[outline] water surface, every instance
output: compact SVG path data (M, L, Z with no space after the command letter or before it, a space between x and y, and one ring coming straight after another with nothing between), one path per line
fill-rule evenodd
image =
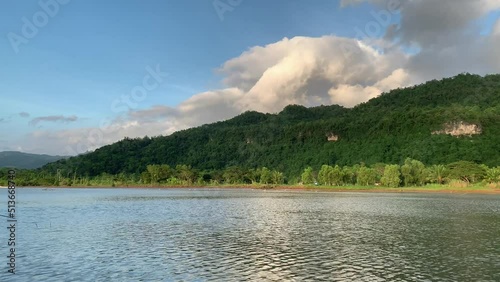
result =
M487 195L280 192L228 189L26 189L18 188L17 272L15 276L8 274L6 264L7 246L0 247L1 266L0 281L500 281L500 197ZM3 227L0 238L5 243L8 233ZM6 206L7 196L4 192L4 201Z

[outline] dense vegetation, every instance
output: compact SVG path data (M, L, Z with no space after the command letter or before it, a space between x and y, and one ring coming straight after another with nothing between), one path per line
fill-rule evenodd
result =
M94 179L110 177L126 177L137 183L186 180L181 167L187 168L193 176L189 178L192 183L201 180L207 183L211 181L227 182L232 171L240 176L241 183L262 182L250 174L258 171L262 174L265 167L275 179L288 183L303 182L304 170L310 166L315 182L325 178L325 165L334 169L331 175L338 175L342 171L342 181L322 181L334 185L350 183L365 184L383 182L390 186L428 183L438 180L429 178L429 170L435 170L441 165L450 175L442 176L440 182L445 178L464 180L461 175L451 175L461 169L453 169L457 163L472 165L481 171L479 179L484 179L489 167L500 166L500 75L482 76L463 74L453 78L431 81L424 84L404 89L397 89L350 109L335 105L310 108L291 104L278 114L264 114L256 112L247 112L229 120L177 132L169 136L149 137L132 139L128 138L90 153L48 164L35 173L51 179ZM445 134L432 134L452 122L463 122L477 125L482 131L479 135L455 137ZM418 169L427 171L426 176L415 176L417 180L405 176L407 157L423 163ZM168 167L166 176L157 176L149 170L156 165ZM395 176L396 171L401 174L399 184ZM338 140L328 140L328 136L337 136ZM351 168L351 177L346 176ZM466 181L476 181L475 177Z
M129 186L190 186L251 185L263 186L288 184L313 185L332 187L338 187L355 186L362 187L379 185L385 187L395 188L402 187L417 187L429 184L448 184L454 188L463 188L468 187L472 184L481 184L490 188L500 188L500 167L490 168L484 165L463 161L456 162L446 165L439 165L425 166L422 162L408 158L404 161L403 165L395 165L378 163L371 166L362 165L346 166L342 167L338 166L322 165L319 171L309 167L305 168L298 179L287 179L282 172L264 167L255 169L244 169L233 165L223 170L207 171L201 171L186 165L178 165L174 167L167 165L148 165L145 171L140 174L131 174L121 173L114 175L105 173L92 177L78 175L76 170L63 175L59 169L55 175L44 171L22 170L17 173L16 181L18 186ZM5 178L7 174L7 169L0 169L0 178Z
M12 151L4 151L0 153L0 167L12 167L22 169L32 169L39 168L49 163L65 158L61 156L54 156L39 154L34 154Z

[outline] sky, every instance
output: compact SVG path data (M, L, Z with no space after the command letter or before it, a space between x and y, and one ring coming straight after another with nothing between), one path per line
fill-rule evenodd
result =
M466 72L484 75L500 72L500 1L494 0L177 0L53 0L25 1L5 0L0 2L0 151L16 151L57 155L77 155L126 138L167 135L179 130L227 119L249 110L278 114L288 103L310 106L337 104L352 107L396 88L405 87Z

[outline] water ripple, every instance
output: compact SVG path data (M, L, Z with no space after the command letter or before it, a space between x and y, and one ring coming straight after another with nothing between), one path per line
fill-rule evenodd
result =
M13 278L4 273L0 274L0 281L500 281L500 209L491 209L500 205L500 198L496 196L412 195L379 194L297 193L226 190L139 190L127 189L105 190L65 190L51 191L50 197L38 190L25 188L19 195L23 203L19 211L18 248L18 274Z

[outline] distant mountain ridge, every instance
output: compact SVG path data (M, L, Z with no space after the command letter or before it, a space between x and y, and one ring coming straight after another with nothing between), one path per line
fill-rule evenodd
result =
M0 167L5 167L23 169L33 169L42 167L48 163L58 161L67 157L61 156L54 156L43 154L36 154L26 153L15 151L4 151L0 153Z
M148 137L123 140L100 148L93 152L48 164L42 168L53 173L60 170L66 173L77 171L79 175L97 176L104 173L113 174L126 173L141 174L149 164L167 164L171 166L185 164L201 171L215 171L234 166L244 168L266 167L284 172L287 177L298 177L305 167L310 166L317 170L324 164L335 165L374 164L378 163L401 164L408 157L419 160L427 164L447 164L462 160L494 166L500 166L500 74L483 76L468 74L461 74L455 77L432 81L403 89L396 89L353 108L346 108L336 105L308 108L297 105L289 105L278 114L266 114L250 111L228 120L176 132L168 136Z

